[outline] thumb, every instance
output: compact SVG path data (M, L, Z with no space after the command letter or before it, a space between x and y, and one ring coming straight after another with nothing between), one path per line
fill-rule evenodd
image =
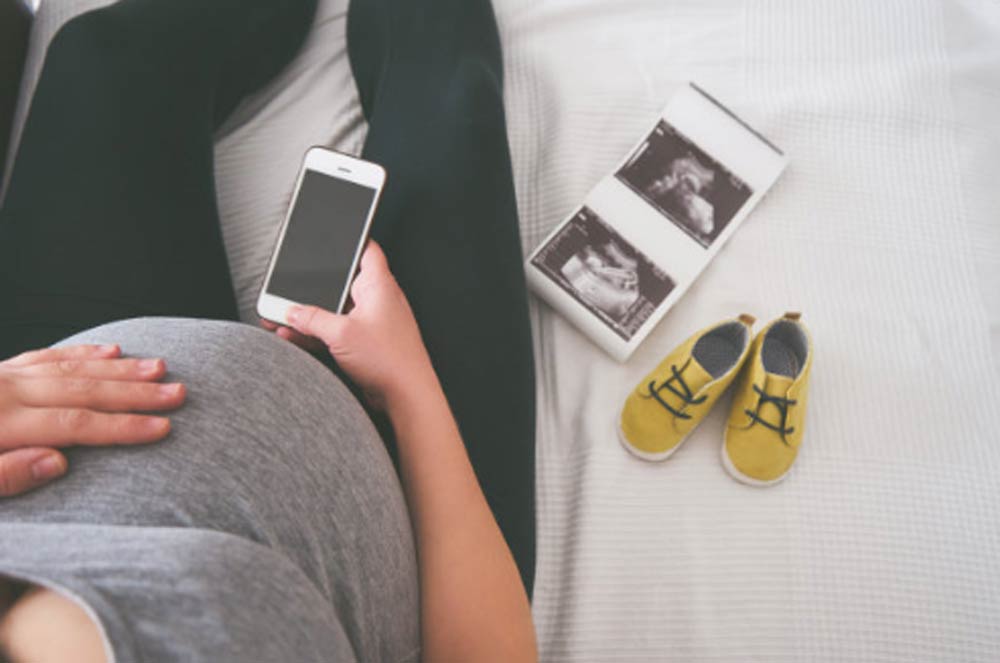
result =
M312 336L320 339L328 346L337 345L348 322L347 316L335 314L315 306L293 306L288 310L287 317L288 325L300 333L308 336Z
M14 496L41 486L66 473L67 466L66 458L59 453L49 448L24 448L0 454L0 497Z

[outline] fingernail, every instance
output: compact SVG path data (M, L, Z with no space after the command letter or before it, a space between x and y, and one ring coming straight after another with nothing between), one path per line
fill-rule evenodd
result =
M43 481L53 479L64 474L66 468L64 459L60 456L56 454L49 454L34 462L31 466L31 471L33 478L37 481Z
M292 307L288 309L286 316L288 323L293 324L297 323L299 319L301 313L301 309L297 307Z
M172 397L178 395L182 389L182 385L178 383L169 384L161 385L158 390L162 396Z
M161 360L157 359L148 359L139 361L139 368L142 373L156 373L160 368Z
M105 344L98 347L100 352L104 353L115 352L119 347L115 344Z
M170 423L169 419L160 417L151 417L147 422L146 426L150 432L158 434L164 433L170 429Z

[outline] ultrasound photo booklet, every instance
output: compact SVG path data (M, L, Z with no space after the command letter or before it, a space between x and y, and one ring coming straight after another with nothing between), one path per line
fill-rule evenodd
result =
M695 84L689 82L674 95L657 120L611 175L600 181L581 205L534 250L525 263L530 288L618 361L625 361L693 282L783 171L788 161L782 151Z

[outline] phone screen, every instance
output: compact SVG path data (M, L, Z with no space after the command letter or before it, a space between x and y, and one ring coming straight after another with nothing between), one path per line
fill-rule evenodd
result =
M319 172L306 170L273 270L267 292L295 302L319 306L335 312L351 275L352 262L376 193L373 188L329 176Z

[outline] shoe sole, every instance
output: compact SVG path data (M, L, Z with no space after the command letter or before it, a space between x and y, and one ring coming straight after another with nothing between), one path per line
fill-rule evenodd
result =
M728 474L735 480L746 485L763 488L773 486L783 481L791 471L791 467L778 477L771 480L760 480L746 475L736 468L726 452L726 446L724 442L721 448L721 463Z
M665 461L679 449L680 449L688 438L701 423L700 422L690 431L674 446L665 452L653 453L642 451L634 447L626 438L622 426L622 417L624 413L623 407L619 414L617 421L616 430L618 438L623 447L632 455L644 461L657 462Z

